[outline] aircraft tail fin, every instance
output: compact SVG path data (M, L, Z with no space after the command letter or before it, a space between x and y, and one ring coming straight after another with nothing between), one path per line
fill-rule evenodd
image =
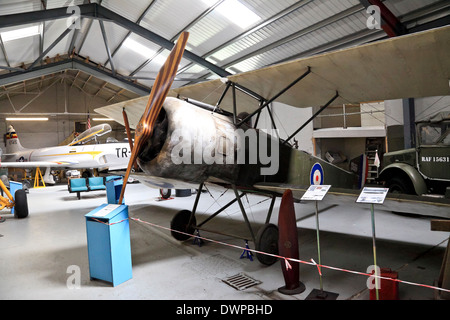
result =
M17 135L14 128L10 125L6 134L6 154L13 154L19 151L25 150L27 149L23 148Z

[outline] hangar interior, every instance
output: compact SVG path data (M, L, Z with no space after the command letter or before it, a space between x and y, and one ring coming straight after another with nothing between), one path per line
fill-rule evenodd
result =
M1 153L6 154L6 134L11 124L25 148L43 148L66 145L89 126L106 122L112 126L111 133L98 139L102 143L110 136L122 142L127 136L124 125L96 113L95 109L149 95L158 72L182 31L189 31L190 37L172 88L177 88L259 69L294 60L450 25L450 2L443 0L349 0L341 1L319 0L197 0L193 1L165 0L120 1L116 0L38 0L0 2L0 130L2 134ZM67 177L61 169L57 185L43 188L29 188L27 198L30 215L25 219L15 219L5 210L0 211L0 246L1 250L0 295L1 299L209 299L304 300L312 289L320 286L316 266L301 265L300 280L308 287L302 294L284 295L276 290L284 284L280 262L268 267L241 257L241 250L223 243L245 248L243 239L207 232L201 235L220 242L207 241L201 246L190 241L180 242L172 238L168 230L130 220L133 279L116 287L90 279L84 215L106 201L105 191L83 193L80 199L67 191ZM384 153L415 147L415 123L450 110L450 91L448 95L331 105L294 136L295 147L347 170L351 159L376 149L381 159ZM365 276L350 274L346 269L364 272L373 261L369 206L319 205L323 264L344 269L324 271L323 282L325 290L339 293L338 300L366 300L371 299ZM439 279L448 242L448 232L435 232L430 229L431 216L401 215L376 207L377 246L380 264L398 272L399 278L409 282L434 286ZM132 216L166 228L177 210L191 209L197 194L194 189L191 196L174 196L172 200L160 201L159 191L138 183L129 185L125 197ZM258 129L277 129L280 138L285 139L316 112L320 107L299 108L273 101L259 116ZM315 207L312 203L302 201L295 204L301 258L307 261L317 257ZM248 233L237 203L211 221L213 229L232 234ZM199 199L199 214L215 211L232 199L232 191L210 187ZM263 225L270 198L249 194L243 202L256 229ZM428 287L399 283L399 297L403 300L438 299L440 293ZM34 179L37 171L0 167L0 173L13 180ZM245 274L256 281L250 288L236 289L223 281L237 274ZM384 5L381 15L383 28L369 28L369 6ZM81 290L71 290L69 266L78 266L81 270ZM18 118L45 118L45 121L18 121ZM278 212L281 203L277 198L272 211ZM393 15L398 24L393 26L386 23ZM277 224L277 213L269 220Z

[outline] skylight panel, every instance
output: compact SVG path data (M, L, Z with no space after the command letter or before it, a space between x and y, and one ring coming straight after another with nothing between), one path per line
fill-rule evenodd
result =
M156 55L157 52L155 50L151 49L140 43L130 38L127 38L124 43L123 45L127 48L141 55L147 59L152 59L152 64L161 66L165 63L166 59L166 57L165 57L161 54Z
M232 22L244 29L248 27L261 20L259 16L247 7L237 0L226 0L218 6L215 10ZM211 0L203 0L206 4L211 4Z
M3 42L5 42L24 38L29 37L40 34L40 25L34 25L36 26L32 26L13 30L9 31L2 32L1 35Z
M123 45L129 49L134 51L134 52L138 53L147 58L151 58L156 52L153 50L128 37L125 41Z

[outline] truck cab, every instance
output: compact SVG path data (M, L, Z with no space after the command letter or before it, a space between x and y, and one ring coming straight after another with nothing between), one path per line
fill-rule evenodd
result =
M380 181L393 192L421 195L439 195L449 197L450 187L450 113L441 113L429 120L416 123L416 148L402 150L393 152L385 153L383 157L383 167L378 179Z

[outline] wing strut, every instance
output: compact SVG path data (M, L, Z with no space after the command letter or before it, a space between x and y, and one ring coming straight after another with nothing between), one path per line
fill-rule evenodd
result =
M269 105L288 90L302 80L308 75L311 73L311 69L312 68L308 67L307 71L281 91L273 97L264 103L261 107L254 111L235 126L239 127L257 113L258 113L263 109Z
M126 114L125 108L123 108L122 113L124 121L127 136L129 143L131 152L133 149L133 141L131 135L131 131L129 125L127 113Z
M129 143L131 153L133 150L133 142L131 134L131 130L130 130L128 118L128 117L124 107L122 111L125 127L127 136ZM134 169L138 171L138 167L136 163L134 165Z
M334 97L330 100L323 106L310 118L298 129L290 136L283 142L283 145L287 143L291 139L299 132L308 124L315 118L323 111L332 103L339 97L339 94L336 90L336 93Z

